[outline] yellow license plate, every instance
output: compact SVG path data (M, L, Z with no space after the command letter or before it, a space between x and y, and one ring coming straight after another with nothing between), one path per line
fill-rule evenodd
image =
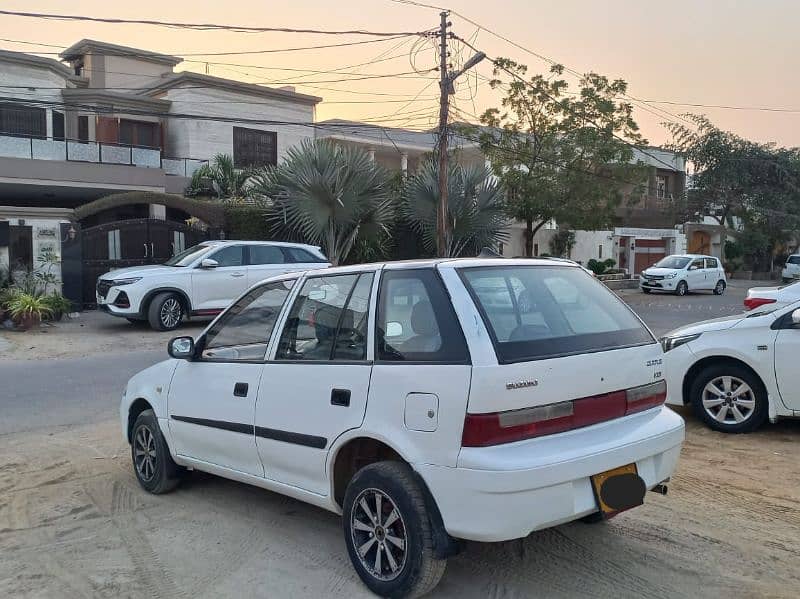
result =
M635 464L629 464L608 471L591 476L591 482L596 500L601 512L607 519L621 512L643 504L646 491L646 485L639 475Z

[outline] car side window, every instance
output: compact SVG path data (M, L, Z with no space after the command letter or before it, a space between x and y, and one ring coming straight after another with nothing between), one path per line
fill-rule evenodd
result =
M692 261L689 267L689 270L703 269L704 267L704 261L701 257L701 259L697 259Z
M281 264L285 262L284 254L279 246L263 245L248 245L249 253L249 264L252 265L277 264Z
M315 256L306 250L299 248L289 247L285 247L284 250L289 257L290 261L294 263L323 263L325 261Z
M256 287L237 300L212 326L206 334L202 357L209 360L241 361L264 360L269 340L282 307L294 284L295 280L284 280Z
M719 268L718 262L716 258L706 258L705 261L705 268L710 269L715 269Z
M355 274L315 277L307 279L293 304L282 333L276 356L277 360L325 361L336 360L366 360L368 310L373 273Z
M469 355L464 337L449 298L439 277L432 269L388 271L382 274L378 303L376 342L377 359L385 361L400 362L469 363ZM497 302L506 302L507 290L501 288L497 295Z
M227 246L209 255L208 258L215 260L218 264L218 267L222 267L243 266L243 246Z

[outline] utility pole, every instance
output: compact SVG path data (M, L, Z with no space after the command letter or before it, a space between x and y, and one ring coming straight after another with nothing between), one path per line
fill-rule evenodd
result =
M448 128L449 106L449 92L450 82L448 72L447 31L448 25L448 11L440 12L441 22L439 34L440 38L440 103L438 141L438 174L439 202L437 212L437 256L446 258L447 250L448 208Z

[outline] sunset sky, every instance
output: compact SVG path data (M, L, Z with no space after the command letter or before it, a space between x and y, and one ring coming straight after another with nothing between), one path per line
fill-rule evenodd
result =
M703 112L720 126L759 141L773 141L785 146L800 146L799 50L800 2L789 0L677 0L667 3L626 0L604 1L576 0L448 0L445 5L524 47L582 72L593 71L629 82L629 95L643 100L796 110L792 112L717 109L663 104L650 105L674 113ZM186 62L181 68L252 82L293 84L301 91L324 97L318 109L317 120L332 118L364 119L419 129L434 125L437 115L437 73L345 82L333 81L371 74L411 73L410 56L414 49L416 69L422 71L435 66L435 52L430 43L417 44L409 38L330 49L254 55L190 57L212 63ZM1 7L7 10L259 26L386 31L417 31L439 26L439 11L381 0L259 2L246 0L174 2L139 0L134 2L3 0ZM0 15L0 48L31 52L58 52L57 48L21 44L8 39L66 46L87 37L172 54L276 49L362 40L366 37L178 30L148 26L50 21ZM505 56L528 65L531 72L546 72L547 63L501 40L454 14L452 30L492 56ZM460 80L455 104L461 115L472 115L499 104L499 97L486 84L492 66L484 61L471 77ZM660 122L674 118L663 112L658 116L637 108L636 116L645 136L655 145L669 139ZM379 59L377 63L349 68L350 77L337 73L308 73L357 65Z

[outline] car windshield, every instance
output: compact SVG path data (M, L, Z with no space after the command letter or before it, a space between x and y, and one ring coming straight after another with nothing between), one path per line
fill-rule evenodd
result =
M502 363L536 360L560 356L616 349L655 342L654 338L626 305L611 292L579 268L547 266L468 267L461 271L461 277L471 294L493 339L498 359Z
M691 258L678 256L668 256L657 262L654 266L659 268L676 269L682 269L686 267L689 262L690 262Z
M204 253L213 247L212 245L199 244L182 251L175 255L163 264L169 266L184 267L189 265Z

